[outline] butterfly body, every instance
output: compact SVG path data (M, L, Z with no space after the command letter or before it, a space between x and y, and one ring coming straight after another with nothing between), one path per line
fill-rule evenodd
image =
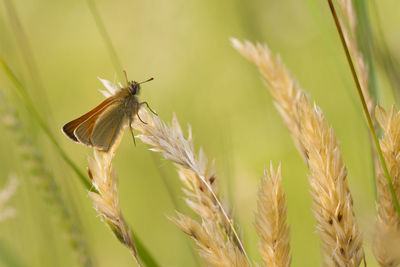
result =
M74 141L94 148L101 151L108 151L126 125L131 126L131 124L137 115L142 122L138 114L139 109L142 104L147 104L147 102L140 103L137 96L140 92L140 83L131 80L126 86L122 88L113 95L109 97L92 110L78 118L64 125L62 130L66 135L68 137ZM133 137L132 129L130 128L132 135Z

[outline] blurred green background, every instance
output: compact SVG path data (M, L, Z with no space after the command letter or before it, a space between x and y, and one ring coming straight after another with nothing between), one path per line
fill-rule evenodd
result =
M307 167L299 155L255 67L240 56L230 45L229 37L268 43L274 53L279 53L286 65L311 97L321 107L340 140L343 156L348 169L356 216L364 235L368 266L377 266L370 250L371 232L375 214L373 171L367 130L354 86L326 1L302 0L271 0L139 1L126 1L96 1L95 4L122 65L130 79L140 81L153 76L155 81L144 85L140 98L149 102L163 120L170 121L174 112L183 126L192 125L196 149L203 147L209 158L215 158L221 190L227 203L232 207L250 257L260 262L257 246L258 238L253 227L257 187L265 166L282 164L283 185L287 195L288 217L291 233L292 266L320 266L319 241L311 208L310 188L307 179ZM87 1L54 1L42 0L20 1L2 0L0 6L0 54L26 87L36 106L67 153L84 173L87 165L87 156L92 154L91 149L76 144L64 137L60 130L63 124L81 115L102 101L103 97L98 91L102 86L97 76L113 81L121 76L114 65ZM175 215L174 209L191 214L185 205L178 176L173 166L140 142L134 148L130 135L126 134L114 161L114 166L118 174L121 205L125 218L157 261L163 266L196 266L200 260L190 251L194 243L165 217ZM5 185L9 172L17 172L21 185L9 205L17 208L17 216L0 223L0 241L7 249L8 258L14 255L23 266L77 266L78 262L57 219L47 207L30 179L16 150L17 138L0 125L0 186ZM52 172L62 190L63 197L78 219L96 266L136 266L130 254L114 237L96 215L86 191L72 170L65 164L34 119L30 111L25 108L5 74L0 71L0 89L17 108L27 133L40 149L47 169ZM379 45L387 47L394 62L400 55L399 17L400 1L368 1L368 21ZM376 58L373 62L380 102L386 108L395 102L386 70ZM163 178L172 189L177 208L167 191ZM28 67L26 57L36 67Z

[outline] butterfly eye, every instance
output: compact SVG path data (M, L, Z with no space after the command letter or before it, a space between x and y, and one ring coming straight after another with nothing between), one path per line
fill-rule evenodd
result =
M133 85L131 86L130 87L130 91L132 95L135 95L137 92L137 85Z
M136 84L135 93L136 94L138 94L136 95L140 94L140 90L141 88L139 83L137 86Z
M140 92L140 84L136 83L134 84L130 87L131 93L133 95L138 95Z

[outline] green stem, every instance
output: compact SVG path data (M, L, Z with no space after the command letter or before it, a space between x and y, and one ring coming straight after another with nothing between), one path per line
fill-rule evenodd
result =
M93 0L87 0L88 5L96 24L98 30L103 40L107 47L107 49L113 63L114 67L117 71L117 74L120 79L121 77L123 68L113 47L112 42L107 32L104 24L100 16L95 4Z
M37 121L40 126L53 144L61 156L66 162L74 171L77 175L80 180L89 191L97 192L96 188L93 188L90 182L83 173L79 169L75 164L68 156L62 148L55 137L50 130L33 104L24 87L1 57L0 58L0 64L6 74L22 98L23 102L30 111Z
M391 178L381 149L377 135L374 128L370 114L369 114L367 106L361 87L354 65L352 61L350 53L345 40L343 32L338 19L336 11L332 2L332 0L328 0L331 12L335 22L336 27L338 31L343 47L345 51L346 57L351 70L354 81L356 85L357 91L361 101L362 105L370 130L372 136L375 144L382 167L392 196L393 200L395 206L399 217L400 217L400 206L398 201L396 195Z
M135 241L137 252L138 250L138 254L142 262L148 267L156 267L160 266L155 260L149 252L142 242L138 237L138 236L134 234L132 230L131 229L131 233Z

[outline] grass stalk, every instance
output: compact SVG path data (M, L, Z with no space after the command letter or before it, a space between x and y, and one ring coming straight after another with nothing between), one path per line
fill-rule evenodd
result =
M336 27L339 34L342 45L345 51L346 56L356 87L359 96L361 101L364 113L366 117L369 128L374 141L381 164L387 180L388 184L397 212L400 218L400 207L393 185L381 148L379 142L369 111L367 106L361 86L350 54L349 49L346 43L342 28L339 21L335 8L333 4L332 0L328 0L329 5Z
M89 157L88 160L89 165L88 170L89 176L93 186L97 189L98 193L88 192L93 201L95 209L109 228L120 242L127 247L139 266L141 266L135 242L132 233L133 233L126 222L121 211L117 183L117 178L116 173L112 165L112 161L123 135L121 132L117 140L111 149L106 152L97 151L96 149L93 150L94 154L93 158Z
M120 208L116 174L112 166L112 161L121 140L123 133L120 133L118 139L113 146L108 152L101 152L94 149L94 158L89 157L89 167L88 171L93 185L97 190L97 192L89 192L89 195L92 199L94 203L94 207L118 240L124 245L126 246L136 261L140 266L144 265L148 267L157 267L159 266L155 260L142 243L134 234L131 228L125 220L123 216Z
M379 129L375 117L375 111L374 113L378 95L375 70L373 63L374 63L372 56L371 49L373 41L373 37L369 27L369 21L366 13L364 4L358 5L358 9L355 9L354 5L357 1L349 0L337 0L338 4L342 12L343 21L339 20L340 24L342 28L346 43L354 59L355 67L357 71L361 87L375 131L378 133ZM376 181L377 177L377 170L380 164L379 158L377 153L371 133L369 133L371 154L374 164L372 164L372 184L373 184L375 200L377 199L377 185ZM360 42L362 36L366 37L368 45L364 43ZM367 126L367 132L368 130L368 123Z
M122 130L114 144L107 152L98 151L94 148L94 158L88 158L89 164L88 172L92 185L96 188L96 192L89 192L89 195L93 200L95 208L118 240L128 248L132 255L140 266L143 264L149 267L157 267L159 266L143 244L137 237L133 238L134 235L131 227L127 224L122 215L120 208L116 174L113 169L112 164L112 160L120 143L123 134ZM100 79L101 81L108 91L101 91L105 96L113 94L117 90L117 86L106 80Z

